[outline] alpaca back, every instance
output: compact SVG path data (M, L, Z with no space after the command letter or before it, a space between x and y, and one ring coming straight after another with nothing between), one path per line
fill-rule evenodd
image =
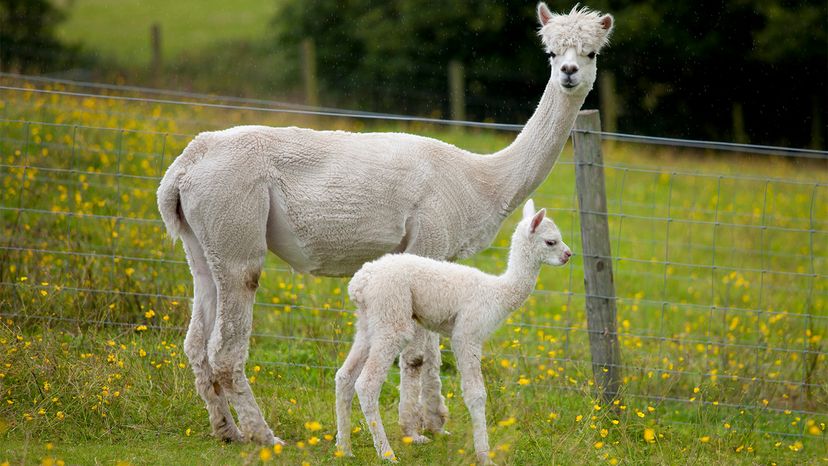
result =
M371 322L376 319L391 321L414 319L426 328L445 334L450 333L457 315L465 309L479 309L492 297L493 283L496 278L471 267L444 261L439 261L410 254L390 254L364 265L354 276L349 285L349 295L358 308L356 315Z

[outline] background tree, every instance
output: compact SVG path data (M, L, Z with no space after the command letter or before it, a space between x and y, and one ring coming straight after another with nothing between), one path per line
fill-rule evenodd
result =
M41 71L58 68L70 62L74 56L74 50L61 44L55 36L55 28L66 16L50 0L0 0L0 69L29 72Z
M734 2L708 0L678 3L655 0L600 0L589 3L592 7L615 14L617 21L612 44L601 59L601 72L614 74L616 85L609 93L621 103L618 130L668 136L822 147L826 138L825 118L828 65L826 30L827 5L822 1L743 0ZM298 44L307 37L316 42L317 65L324 103L372 110L448 116L447 65L453 59L465 64L467 115L473 119L521 122L531 114L548 76L548 65L535 33L537 25L533 6L523 1L411 0L350 0L334 3L321 0L286 0L273 21L276 47L298 51ZM594 91L586 105L597 107L599 93Z
M441 115L447 114L447 69L449 61L458 60L466 66L469 115L510 118L510 111L503 111L502 98L531 105L525 112L530 113L548 75L545 58L536 35L534 7L525 9L525 2L485 0L474 2L455 0L436 2L401 0L380 1L354 0L340 2L310 1L287 1L274 19L277 46L295 50L304 38L312 38L316 44L319 78L326 101L341 104L356 104L376 110L400 113L412 112ZM534 93L526 88L527 79L532 85Z

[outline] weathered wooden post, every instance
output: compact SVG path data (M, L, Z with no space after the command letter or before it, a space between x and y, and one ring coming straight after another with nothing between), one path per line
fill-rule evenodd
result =
M618 111L619 107L614 73L603 69L599 78L599 87L600 113L603 125L603 129L608 132L617 132ZM614 141L608 141L610 150L614 147Z
M310 106L319 106L319 95L317 77L316 50L314 41L310 38L307 38L302 41L301 50L303 73L303 77L305 92L305 103Z
M463 121L466 119L465 86L465 74L463 64L457 60L450 61L448 71L450 101L451 119Z
M589 340L595 384L602 399L608 403L617 398L620 385L620 349L618 341L615 294L612 267L603 163L601 145L599 112L595 110L580 111L576 120L573 135L575 158L576 184L579 207Z
M162 46L161 27L159 23L156 22L152 23L150 28L151 62L151 67L153 74L153 78L157 80L160 79L162 64Z

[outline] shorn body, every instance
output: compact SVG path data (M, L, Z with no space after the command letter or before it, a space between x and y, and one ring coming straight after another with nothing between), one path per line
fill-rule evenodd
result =
M157 191L158 207L169 234L182 240L194 282L193 311L184 347L195 375L197 391L206 403L214 435L224 440L251 440L268 445L280 441L267 426L243 372L250 338L254 298L266 252L271 250L298 271L324 276L348 276L363 264L387 253L402 252L444 260L467 257L489 246L504 219L547 177L568 137L577 114L596 77L596 52L607 42L613 19L582 9L558 16L539 4L540 37L551 58L552 74L536 111L512 144L495 154L481 156L433 139L401 133L363 134L335 131L244 126L198 135L168 169ZM414 436L421 430L440 432L448 414L441 395L439 335L421 329L402 355L400 421L404 434ZM234 406L240 422L237 428L227 402Z
M535 213L531 199L524 209L524 216L513 234L507 271L499 276L489 275L471 267L407 254L391 254L364 265L354 276L349 285L349 295L357 307L356 334L352 348L336 378L337 446L346 454L351 454L350 437L350 415L353 396L357 394L378 454L382 458L395 459L381 420L378 401L381 387L396 356L411 342L420 326L449 337L460 375L464 400L470 412L473 425L475 450L479 461L487 463L489 449L485 418L486 393L480 366L483 342L509 314L520 306L534 289L542 264L562 265L568 262L571 253L555 224L545 217L545 209Z

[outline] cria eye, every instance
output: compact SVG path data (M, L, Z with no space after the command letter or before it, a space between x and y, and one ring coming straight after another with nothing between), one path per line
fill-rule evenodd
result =
M554 59L555 57L556 59L556 53L552 52L549 52L550 57Z
M547 240L545 241L548 246L553 246L557 245L558 242L555 240Z
M587 58L594 59L596 55L596 53L594 52L590 52L587 56L589 57Z

